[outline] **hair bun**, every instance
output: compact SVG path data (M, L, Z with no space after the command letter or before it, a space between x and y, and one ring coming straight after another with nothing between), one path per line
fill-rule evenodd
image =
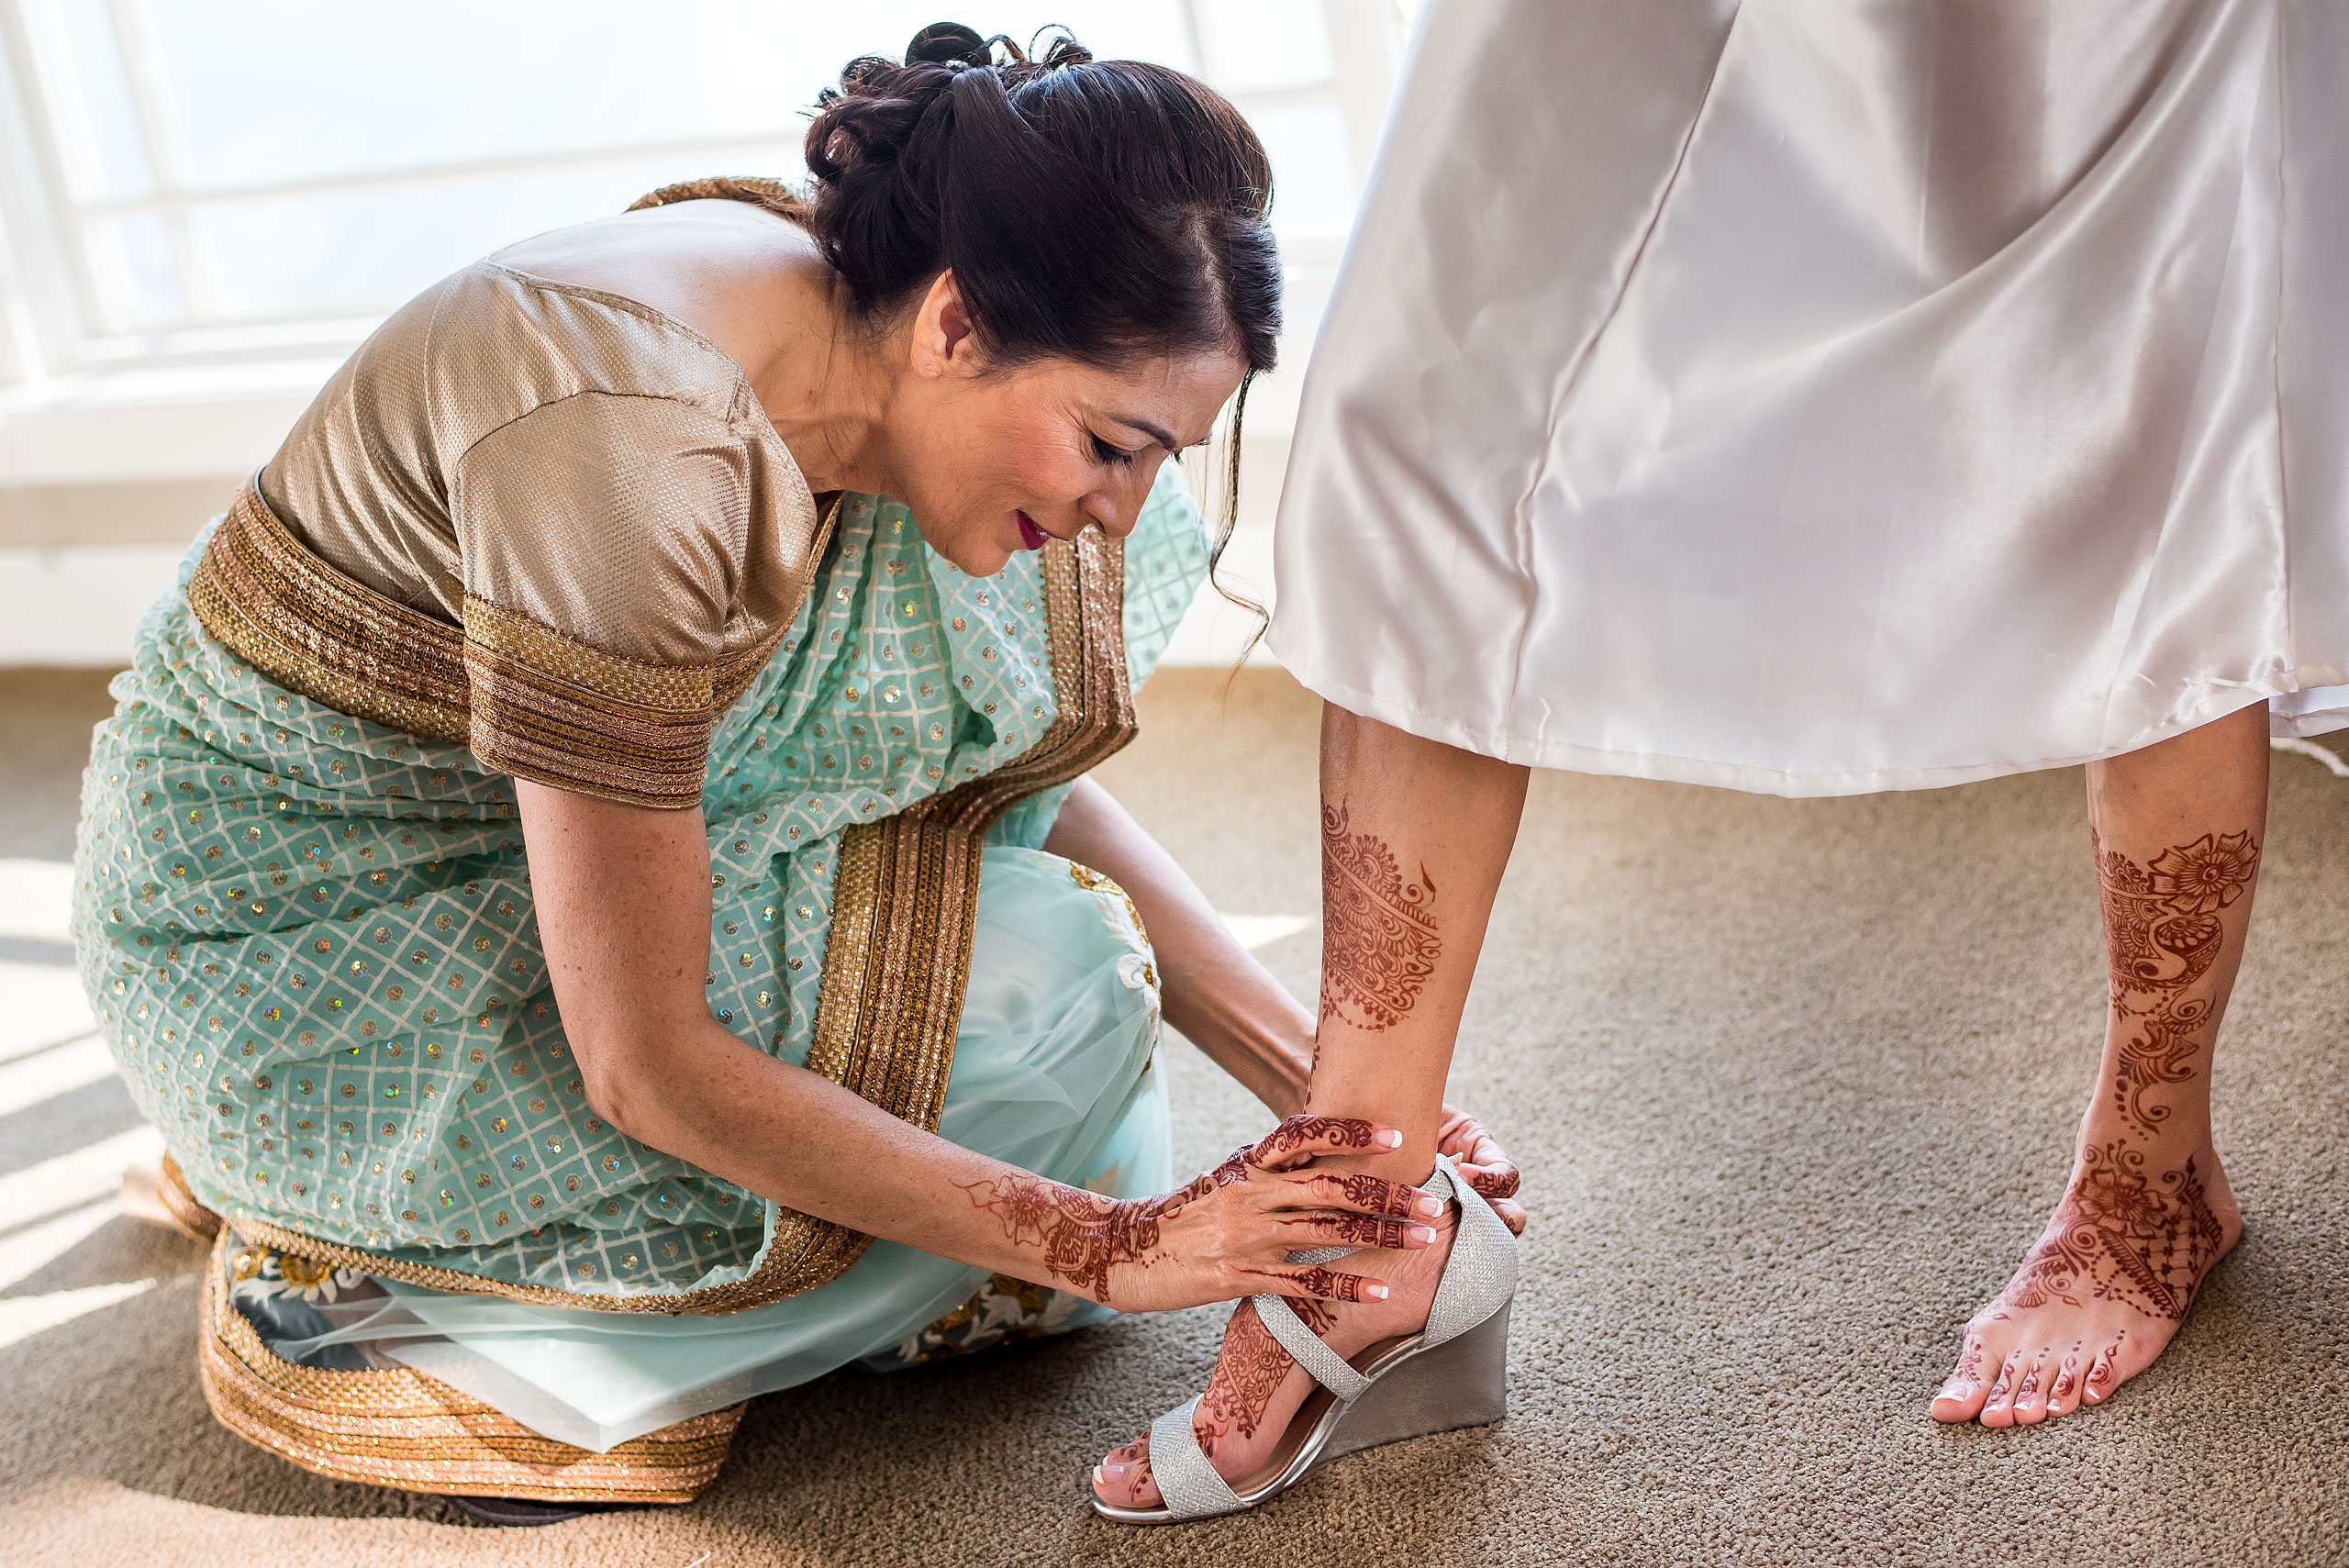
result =
M990 44L975 30L964 25L941 21L928 26L916 34L905 51L904 63L908 66L923 63L942 64L961 63L982 68L991 63Z

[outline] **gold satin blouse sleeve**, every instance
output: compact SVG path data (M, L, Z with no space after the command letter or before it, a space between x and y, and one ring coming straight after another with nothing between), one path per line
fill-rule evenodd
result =
M547 784L632 804L680 809L698 803L711 728L740 687L733 666L764 649L729 649L751 521L751 452L729 418L679 399L586 391L546 405L482 438L461 456L451 480L451 510L462 564L463 657L472 692L469 746L486 765Z

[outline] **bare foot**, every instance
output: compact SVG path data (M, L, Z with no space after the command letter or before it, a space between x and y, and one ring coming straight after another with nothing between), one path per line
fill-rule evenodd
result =
M1319 1386L1262 1324L1252 1302L1242 1301L1229 1321L1214 1371L1192 1419L1201 1451L1234 1490L1244 1491L1266 1476L1295 1415ZM1381 1303L1346 1303L1291 1298L1288 1305L1332 1350L1350 1359L1380 1341L1412 1335L1424 1328L1456 1232L1459 1212L1454 1202L1434 1224L1434 1244L1379 1256L1379 1272L1390 1284L1390 1296ZM1149 1435L1111 1451L1094 1471L1096 1495L1115 1507L1152 1508L1163 1501L1149 1462Z
M2066 1195L2004 1292L1968 1322L1956 1368L1932 1405L1933 1417L1947 1423L1979 1419L1987 1427L2035 1424L2108 1399L2121 1384L2150 1365L2175 1335L2211 1267L2235 1245L2243 1230L2240 1209L2208 1137L2190 1146L2156 1140L2149 1151L2127 1137L2099 1138L2092 1118Z

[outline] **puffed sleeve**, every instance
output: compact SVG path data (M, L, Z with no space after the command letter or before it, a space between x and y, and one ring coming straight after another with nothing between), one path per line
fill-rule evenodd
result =
M464 657L472 690L470 747L486 765L545 784L631 804L680 809L698 803L711 730L739 684L730 668L748 651L725 647L750 525L750 452L727 418L678 399L590 392L551 402L485 436L462 454L451 481L451 507L463 564Z

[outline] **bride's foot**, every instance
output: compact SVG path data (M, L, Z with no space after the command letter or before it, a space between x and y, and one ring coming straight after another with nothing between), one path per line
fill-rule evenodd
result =
M1201 1451L1226 1482L1237 1485L1267 1469L1297 1411L1318 1386L1260 1321L1253 1302L1241 1301L1228 1323L1218 1360L1192 1421ZM1424 1328L1457 1230L1458 1208L1455 1203L1432 1225L1437 1236L1433 1245L1379 1255L1377 1272L1391 1286L1386 1300L1371 1304L1290 1298L1288 1303L1302 1321L1341 1356L1350 1359L1375 1343L1418 1333ZM1094 1471L1093 1485L1101 1501L1124 1508L1154 1508L1163 1501L1151 1469L1148 1433L1109 1453Z
M2092 1126L2084 1140L2068 1191L2041 1237L2002 1294L1969 1321L1956 1367L1931 1407L1934 1418L1946 1423L1976 1419L1990 1427L2033 1424L2109 1398L2119 1385L2152 1363L2174 1336L2211 1267L2233 1247L2242 1233L2241 1212L2209 1139L2143 1141L2121 1135L2100 1140Z

